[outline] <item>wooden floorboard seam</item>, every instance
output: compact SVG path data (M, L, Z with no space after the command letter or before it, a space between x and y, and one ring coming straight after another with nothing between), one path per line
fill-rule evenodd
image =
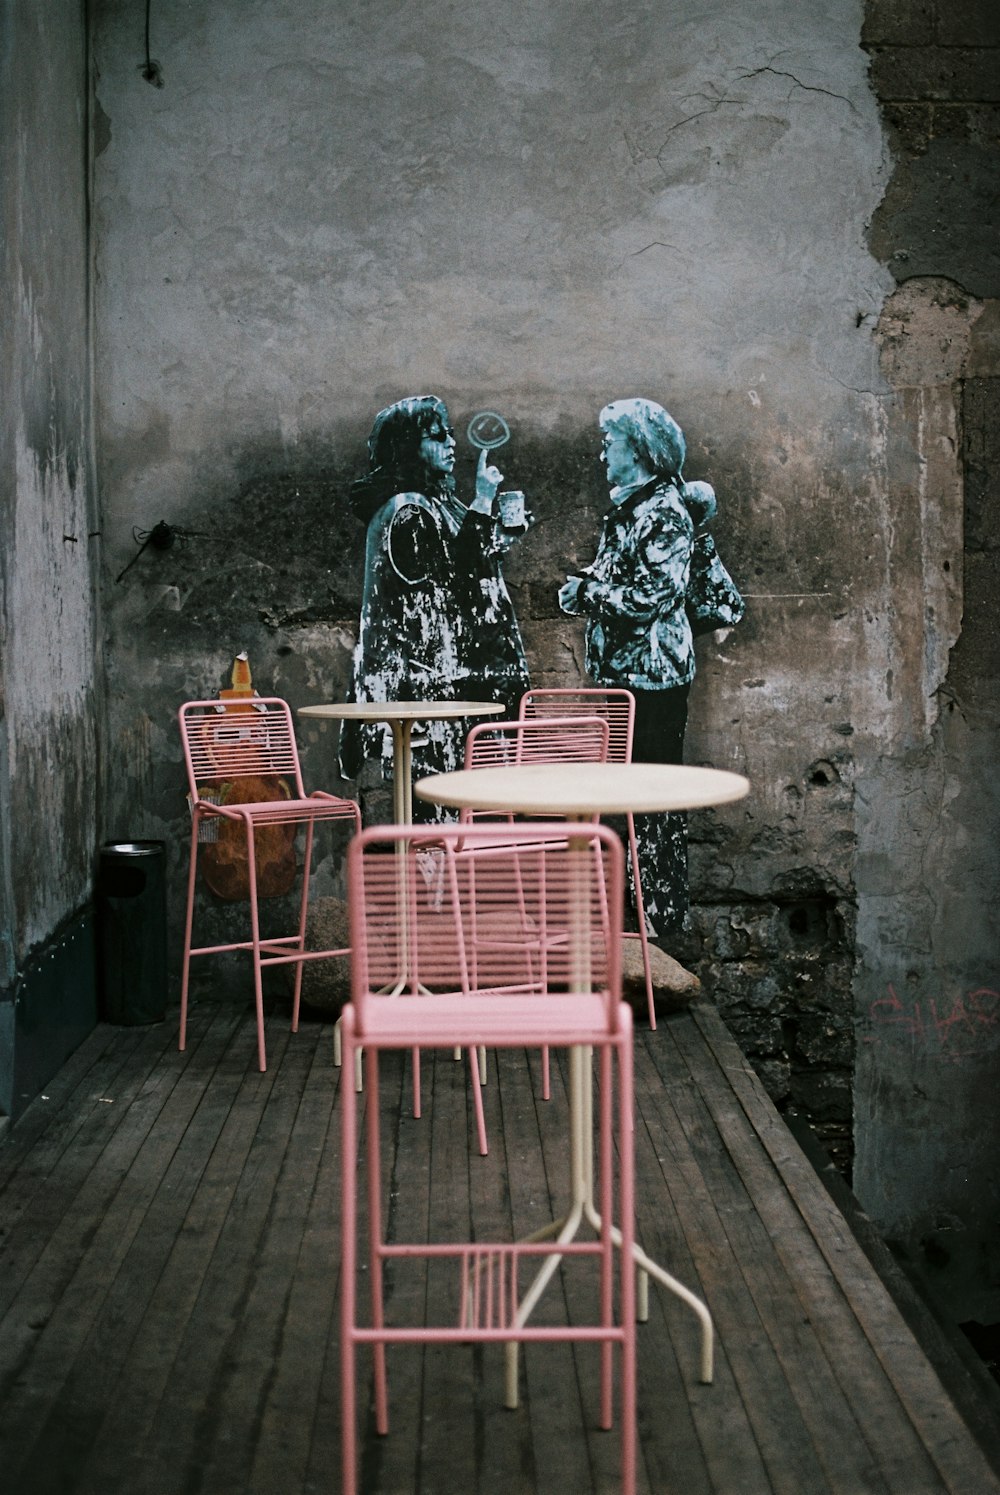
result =
M79 1258L73 1277L59 1293L60 1321L65 1321L68 1307L72 1339L58 1338L46 1355L41 1341L35 1348L35 1366L41 1365L50 1388L69 1383L74 1374L85 1393L89 1386L100 1396L93 1374L94 1357L100 1365L116 1364L117 1355L105 1357L92 1341L98 1327L106 1323L104 1307L111 1298L144 1223L146 1212L159 1192L169 1160L150 1174L151 1191L128 1202L125 1220L120 1222L115 1209L132 1178L141 1179L144 1174L137 1167L150 1137L171 1099L184 1084L189 1061L163 1052L158 1054L143 1088L148 1098L152 1078L163 1068L164 1094L146 1129L133 1139L134 1159L113 1197L104 1199L101 1220L83 1255ZM26 1458L44 1440L46 1460L51 1460L54 1448L74 1437L93 1436L93 1427L84 1417L71 1422L56 1416L40 1428L33 1444L29 1438L18 1437L19 1452ZM204 1052L214 1033L224 1047L232 1035L232 1024L210 1026L194 1050ZM19 1400L16 1394L5 1400L5 1421L12 1432L18 1427ZM66 1468L73 1468L79 1448L77 1443L66 1457ZM190 1099L186 1109L188 1117L199 1101L200 1088ZM120 1353L120 1315L114 1320L116 1329L115 1351ZM181 1132L188 1124L182 1119Z

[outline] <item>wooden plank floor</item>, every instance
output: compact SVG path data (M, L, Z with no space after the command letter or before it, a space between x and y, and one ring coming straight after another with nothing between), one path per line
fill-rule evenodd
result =
M204 1002L194 1009L187 1053L176 1053L174 1025L96 1030L0 1145L0 1489L23 1495L294 1495L338 1489L339 1073L333 1069L330 1027L308 1023L293 1037L280 1017L269 1020L267 1074L255 1070L252 1018L229 1005ZM638 1232L650 1254L707 1297L720 1334L715 1385L698 1384L696 1320L676 1299L652 1289L650 1322L639 1329L640 1488L651 1495L1000 1493L1000 1482L854 1237L711 1008L702 1006L636 1033ZM617 1436L596 1430L595 1348L532 1345L524 1358L522 1408L504 1411L499 1349L391 1350L390 1437L364 1436L363 1489L368 1492L573 1495L617 1489ZM424 1054L425 1118L411 1118L409 1067L384 1060L385 1176L393 1229L401 1239L474 1219L479 1232L527 1232L559 1208L565 1168L565 1071L557 1066L551 1103L538 1099L536 1063L517 1053L493 1057L486 1095L491 1157L475 1152L463 1067L444 1055ZM395 1303L420 1307L441 1293L436 1271L394 1278ZM544 1311L573 1310L553 1283Z

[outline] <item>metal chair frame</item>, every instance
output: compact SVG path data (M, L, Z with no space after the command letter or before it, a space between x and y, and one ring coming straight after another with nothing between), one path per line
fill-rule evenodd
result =
M318 823L342 822L355 834L361 830L360 810L354 801L318 790L305 794L291 712L287 703L279 697L256 697L238 704L213 700L190 701L180 707L179 719L192 815L180 1009L179 1050L185 1048L191 958L245 949L252 955L259 1070L266 1070L262 974L264 967L292 964L296 966L291 1029L298 1031L303 965L306 961L349 955L349 947L315 951L305 950L310 875L315 828ZM251 935L249 939L196 947L192 943L199 845L205 821L239 825L246 837ZM279 825L305 826L305 839L298 927L293 935L261 936L254 833L258 828ZM263 776L284 778L291 792L288 798L225 805L209 797L219 784Z
M608 718L595 714L571 713L564 716L543 715L536 719L517 718L512 720L483 722L471 729L466 739L464 768L470 770L533 763L565 762L569 763L606 762L609 758L611 734ZM484 810L461 810L460 821L468 825L501 820L510 826L518 822L515 815ZM550 1066L548 1048L542 1047L542 1098L551 1099ZM481 853L488 849L488 842L476 849ZM481 1079L485 1081L484 1069L481 1065ZM554 822L561 822L561 817L553 817Z
M607 762L631 762L636 698L625 687L589 686L532 688L522 696L519 706L519 717L526 720L542 718L598 715L608 722L610 736ZM650 1028L656 1029L655 1000L649 947L650 941L646 921L634 816L630 811L626 816L629 864L631 870L638 926L638 931L624 931L624 938L640 940Z
M635 1489L636 1439L632 1010L621 1000L622 846L610 829L591 823L563 823L556 839L550 823L519 822L514 826L460 824L434 827L375 827L362 832L347 851L353 993L341 1023L346 1067L360 1047L366 1070L366 1182L370 1323L358 1321L359 1137L357 1091L343 1081L341 1380L344 1495L357 1489L357 1349L372 1346L375 1369L375 1416L378 1433L388 1433L387 1347L391 1344L460 1344L577 1341L600 1345L600 1424L612 1427L614 1346L620 1346L621 1492L630 1495ZM526 1241L386 1241L383 1230L378 1060L381 1050L482 1045L505 1047L556 1045L571 1050L571 1074L583 1072L572 1056L597 1051L599 1080L596 1171L601 1209L594 1240L575 1240L547 1225ZM450 1323L388 1323L384 1268L410 1258L455 1264L454 1320ZM581 1257L596 1260L600 1285L593 1321L537 1325L529 1317L547 1283L563 1263L569 1284ZM587 1192L593 1162L578 1123L569 1148L572 1189ZM430 896L416 857L430 843L445 860ZM393 993L392 976L406 969L406 989ZM590 1116L577 1097L572 1117ZM612 1101L617 1074L617 1118Z

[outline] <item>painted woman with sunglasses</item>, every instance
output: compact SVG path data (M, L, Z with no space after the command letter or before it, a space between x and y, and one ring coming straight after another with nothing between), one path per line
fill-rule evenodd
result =
M369 472L352 488L352 505L367 526L364 587L358 639L354 653L352 695L358 701L475 699L502 702L512 716L529 681L523 644L500 562L510 543L528 528L527 518L502 525L496 514L496 493L503 476L481 452L473 501L467 506L456 495L454 473L456 443L444 402L430 395L405 398L378 413L369 436ZM434 722L413 739L415 773L447 771L462 767L466 722ZM365 757L382 757L384 777L391 771L391 740L377 727L348 732L341 739L341 764L348 777L356 776Z

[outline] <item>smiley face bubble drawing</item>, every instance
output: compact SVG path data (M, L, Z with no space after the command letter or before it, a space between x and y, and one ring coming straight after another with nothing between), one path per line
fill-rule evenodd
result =
M510 438L510 429L505 419L495 412L483 411L473 416L467 428L467 437L471 445L482 451L491 451L505 444Z

